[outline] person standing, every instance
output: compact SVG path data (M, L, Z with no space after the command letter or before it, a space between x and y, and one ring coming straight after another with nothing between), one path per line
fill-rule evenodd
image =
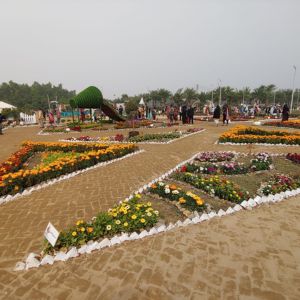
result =
M222 109L223 119L223 124L224 126L226 122L226 125L228 125L229 119L229 107L227 103L225 103Z
M2 125L5 119L5 118L0 112L0 135L3 135L3 125Z
M123 113L123 107L124 106L120 105L118 111L119 109L119 113L122 117Z
M182 123L185 124L187 123L187 109L186 105L183 105L182 108Z
M61 117L61 113L59 109L56 110L57 122L58 126L60 123Z
M219 105L218 104L214 110L213 115L213 117L214 121L217 126L218 126L220 117L221 115L221 109Z
M39 110L37 114L38 115L38 119L39 123L41 129L44 128L44 120L45 122L43 111L41 110Z
M289 108L287 104L284 104L282 111L282 122L284 121L288 121L289 117Z
M53 126L54 122L54 113L53 115L52 111L49 111L48 117L49 119L50 126Z

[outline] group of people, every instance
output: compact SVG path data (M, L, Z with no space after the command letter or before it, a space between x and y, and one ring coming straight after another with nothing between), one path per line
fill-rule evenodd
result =
M213 114L213 118L215 122L217 125L218 126L221 115L221 110L222 112L222 117L223 125L227 125L229 124L230 116L230 109L227 103L225 103L221 109L220 105L217 105L214 110Z
M61 117L61 113L59 109L53 110L49 110L47 114L46 111L42 109L40 109L37 113L37 119L39 123L40 127L40 128L44 128L47 117L48 117L49 124L52 126L56 123L58 126L60 123Z

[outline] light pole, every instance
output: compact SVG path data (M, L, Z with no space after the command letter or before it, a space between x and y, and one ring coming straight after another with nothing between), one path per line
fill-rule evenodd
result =
M222 83L220 79L218 79L219 89L219 106L221 106L221 85Z
M296 67L297 66L293 65L294 70L293 79L292 94L291 100L291 104L290 111L292 111L293 107L293 101L295 89L295 85L296 71Z

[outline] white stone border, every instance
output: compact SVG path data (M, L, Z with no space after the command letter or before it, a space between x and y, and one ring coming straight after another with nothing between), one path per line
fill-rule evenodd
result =
M103 167L110 164L141 153L146 151L144 150L140 150L133 152L121 157L110 160L105 162L101 162L93 166L80 170L67 174L59 176L59 177L49 180L43 182L39 184L26 188L22 193L18 193L14 195L8 195L1 197L0 198L0 205L14 200L17 198L24 196L29 195L34 191L47 187L61 181L68 179L96 168Z
M198 131L186 134L181 134L183 135L178 138L175 138L169 141L165 142L153 142L149 141L133 142L128 141L128 142L109 141L101 141L103 140L95 141L74 141L62 139L58 140L61 142L81 143L98 143L117 144L154 144L159 145L170 144L177 141L190 136L206 131L206 129L202 129Z
M40 260L38 255L34 253L30 253L24 262L18 262L13 271L21 271L39 267L47 264L51 265L55 262L60 261L66 261L69 259L85 254L89 254L93 251L120 244L126 241L141 239L150 236L172 230L175 228L184 227L202 222L213 218L226 216L244 209L251 209L259 206L263 204L274 203L282 201L290 197L300 194L300 188L294 190L290 190L273 195L263 196L257 196L253 199L245 200L240 204L236 204L233 208L230 207L225 211L221 209L217 212L213 211L199 215L199 213L195 211L191 216L183 221L178 220L175 224L171 223L167 226L163 224L163 225L154 226L148 230L144 230L140 233L134 232L129 235L128 233L123 233L120 235L114 235L111 239L105 238L100 241L90 241L85 245L84 245L79 248L73 247L66 253L62 252L58 252L55 256L47 255ZM201 152L211 152L209 151L201 151L191 157L190 159L183 161L159 177L153 180L140 188L135 192L129 196L126 200L133 198L135 194L145 192L153 184L164 179L179 169L185 164L195 159ZM277 154L271 155L272 156L279 156L284 154ZM239 152L230 151L236 154ZM211 151L215 153L219 151Z
M300 145L281 144L277 144L263 143L240 143L224 142L219 142L218 140L213 144L226 145L234 145L232 146L236 145L239 146L246 145L250 145L267 146L272 146L289 147L299 147Z

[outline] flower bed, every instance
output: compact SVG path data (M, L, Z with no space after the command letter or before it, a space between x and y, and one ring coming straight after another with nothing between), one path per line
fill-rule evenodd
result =
M277 194L288 190L292 190L296 189L300 187L300 179L299 177L295 179L285 175L280 175L276 174L272 179L268 181L266 185L262 188L262 193L265 195L273 194Z
M140 135L128 138L128 141L131 142L142 142L147 141L160 142L164 142L179 138L180 137L183 135L178 132L175 132L171 133L164 133L152 134L148 134Z
M189 191L187 192L184 191L179 187L173 184L169 185L161 181L156 184L152 184L149 190L150 192L158 195L161 197L169 199L171 201L175 201L181 206L191 211L203 211L206 207L206 205L204 201L197 195Z
M300 164L300 154L294 153L288 153L286 157L288 159L296 163Z
M281 127L293 128L300 129L300 120L292 120L288 121L274 121L266 122L262 125L266 126L270 126Z
M115 136L97 137L82 136L80 137L71 137L62 141L82 142L80 141L87 142L119 142L142 143L169 143L175 140L189 135L198 133L203 131L205 129L199 128L193 128L193 129L181 132L182 131L177 131L166 133L159 133L139 135L139 131L133 131L129 132L128 136L126 137L122 134L116 134Z
M247 191L243 191L242 189L232 182L225 179L222 179L218 176L212 176L204 177L196 175L186 172L183 172L174 174L174 178L188 183L197 188L204 191L210 195L219 197L220 199L224 199L232 202L239 203L249 198L249 194Z
M222 134L219 139L219 143L228 143L226 142L235 143L256 143L279 144L296 145L300 145L300 133L294 133L286 131L269 131L256 128L252 127L241 126L237 126Z
M27 142L23 144L24 147L18 152L22 154L18 159L13 168L4 172L5 168L2 168L2 174L0 178L0 196L18 193L29 187L33 186L47 180L90 167L98 163L114 159L136 151L138 148L134 145L131 144L113 145L104 144L60 143ZM46 152L44 151L76 152L76 155L63 155L58 157L53 161L45 165L42 164L34 169L27 169L23 167L25 161L36 152ZM4 163L1 165L7 165L15 158L15 154Z
M233 152L201 152L200 154L196 156L195 160L202 162L214 162L229 161L233 159L235 155Z
M251 160L249 165L233 161L221 161L221 163L212 163L209 161L214 161L223 159L229 160L234 158L234 153L230 157L228 154L220 153L214 153L212 152L208 155L204 153L200 155L200 160L197 156L194 161L210 162L202 165L196 164L192 162L185 165L181 167L181 172L185 172L200 173L214 175L218 174L221 175L231 175L244 174L256 171L269 170L272 162L271 156L266 153L260 153L256 154L254 159Z
M151 203L139 203L140 195L138 194L128 201L124 201L120 204L105 212L100 213L90 221L78 220L74 226L61 232L54 248L46 239L44 243L43 255L51 253L52 254L58 251L67 251L72 247L78 247L91 241L96 241L104 237L110 237L116 234L123 233L138 232L145 228L149 228L156 224L158 220L159 212L154 210Z

